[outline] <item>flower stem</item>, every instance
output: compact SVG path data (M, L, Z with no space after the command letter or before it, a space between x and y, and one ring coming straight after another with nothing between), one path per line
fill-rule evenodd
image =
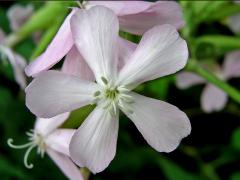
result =
M213 84L221 89L225 92L234 100L239 103L240 103L240 91L233 87L227 83L221 80L210 72L204 68L199 64L198 64L196 60L192 59L191 58L188 62L187 67L186 65L186 70L193 72L197 74L209 82Z

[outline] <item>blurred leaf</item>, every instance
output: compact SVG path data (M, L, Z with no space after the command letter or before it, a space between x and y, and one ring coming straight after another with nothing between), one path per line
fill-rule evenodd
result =
M235 173L230 176L230 180L240 180L240 172L237 172Z
M94 108L96 106L92 105L87 105L89 106L85 106L72 112L71 112L70 116L66 122L65 120L65 122L62 126L62 127L67 128L78 128L87 117Z
M239 150L240 150L240 128L236 128L238 129L235 129L232 135L232 137L231 142L234 147Z
M168 159L161 157L162 158L158 158L158 165L159 165L166 176L168 180L200 180L202 179L198 176L187 171L183 169L175 163L172 161L171 161Z

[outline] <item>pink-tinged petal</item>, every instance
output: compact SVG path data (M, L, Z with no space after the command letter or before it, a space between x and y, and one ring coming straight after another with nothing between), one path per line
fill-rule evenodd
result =
M181 72L176 75L176 83L177 87L181 89L185 89L195 85L201 84L207 82L199 76L193 73L187 72Z
M223 109L227 102L228 98L226 93L220 89L214 86L215 85L208 84L204 89L200 99L202 108L206 113L208 113L216 111L221 111L219 110Z
M118 69L120 69L129 61L131 56L135 50L137 46L138 45L134 43L125 39L121 38L120 37L118 42L119 48L119 54Z
M47 153L49 156L61 170L68 179L75 180L84 180L79 168L75 165L69 157L55 151L49 148L48 150L47 148Z
M94 97L94 92L98 91L98 87L95 83L83 80L75 76L64 74L66 73L55 71L49 71L42 73L34 79L26 89L26 104L29 109L33 113L38 117L46 118L50 118L63 113L68 112L86 105L92 102Z
M2 44L5 38L5 34L3 30L0 28L0 44Z
M70 143L70 154L73 161L77 164L82 167L86 167L92 171L93 173L97 173L104 170L109 164L114 157L116 152L116 148L118 132L119 122L118 116L112 116L111 114L101 107L97 107L88 117L79 128L75 134L74 134Z
M152 80L160 77L175 73L176 72L184 67L187 61L188 57L188 50L186 42L181 38L176 30L173 26L169 25L163 25L161 26L157 26L153 28L144 34L136 50L129 61L125 65L120 72L119 76L118 83L122 85L127 85L132 88L146 81Z
M111 9L118 15L120 22L120 26L122 30L136 34L142 34L151 28L157 25L170 24L178 28L182 27L184 25L183 16L181 8L179 4L173 1L159 1L155 2L133 1L91 1L86 5L90 7L97 5L102 5L107 7Z
M26 78L24 72L24 67L26 66L26 62L23 57L13 52L10 48L0 45L0 51L9 61L13 69L14 74L14 78L21 88L21 89L25 89L26 85Z
M7 13L8 19L9 17L10 25L10 26L13 31L17 31L27 20L32 14L34 9L33 5L29 4L28 6L24 6L26 7L17 4L12 6Z
M102 83L102 77L105 77L105 79L114 79L117 71L117 47L118 33L119 27L118 20L115 14L111 10L106 8L102 6L96 6L89 10L83 11L78 11L71 19L71 27L73 35L73 38L77 47L79 51L86 61L93 72L96 78L97 82Z
M95 78L91 70L84 59L83 58L75 46L73 46L69 53L67 55L64 61L64 63L62 69L63 72L68 74L77 76L82 79L92 81L94 81Z
M70 156L69 151L69 146L71 139L73 135L76 131L75 129L58 129L56 130L47 136L45 142L47 146L48 147L52 149L65 155Z
M160 152L170 152L177 148L183 138L189 135L191 131L191 127L190 122L186 114L174 106L165 102L158 100L142 96L135 93L130 94L132 95L134 101L131 106L132 113L123 110L126 115L131 119L143 136L148 143L155 149Z
M223 66L223 73L224 77L228 78L227 79L231 78L240 77L240 51L238 50L239 51L234 51L230 53L227 54L224 61Z
M34 128L37 132L43 136L47 135L52 132L65 122L69 116L70 113L68 111L67 113L61 114L52 118L37 118L36 122L35 123L35 128Z
M230 16L228 20L228 25L231 30L235 33L237 34L240 33L240 14L235 14L237 15Z
M52 41L48 46L44 53L42 54L25 68L25 71L28 76L34 76L40 72L49 69L57 63L69 52L73 45L73 41L72 36L70 25L70 19L72 16L76 11L76 9L73 9L72 11L66 18L59 30L55 36Z

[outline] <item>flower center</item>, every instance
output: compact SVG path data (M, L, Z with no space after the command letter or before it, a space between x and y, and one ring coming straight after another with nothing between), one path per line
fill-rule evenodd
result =
M41 157L43 157L46 149L46 145L44 141L44 138L39 134L35 131L33 130L29 130L31 131L26 133L29 138L28 137L29 142L25 144L21 145L15 145L11 143L13 143L13 139L9 138L7 142L10 147L16 149L23 149L27 148L27 149L24 156L24 165L28 168L30 169L33 168L33 164L28 164L28 157L31 151L36 147L37 149L37 153L41 155Z
M133 99L130 95L130 90L123 86L114 86L109 84L107 79L103 77L101 79L103 83L101 90L94 93L94 100L93 102L98 104L99 105L100 105L114 116L115 114L116 116L119 108L120 108L128 112L132 113L132 111L130 105L132 102L133 104Z

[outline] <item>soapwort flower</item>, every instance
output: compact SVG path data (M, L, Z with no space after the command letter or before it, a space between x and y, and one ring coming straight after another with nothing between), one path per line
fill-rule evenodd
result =
M193 73L187 72L182 72L178 74L177 73L177 77L176 81L177 85L180 89L185 89L195 85L202 84L206 84L206 86L203 91L200 100L202 109L206 112L209 113L214 111L218 111L222 110L225 106L227 102L228 98L226 93L222 90L215 86L209 83L199 76ZM240 51L234 51L232 52L227 54L223 63L222 68L218 67L220 66L215 66L212 71L214 72L217 77L225 81L226 81L232 78L240 77Z
M141 35L149 29L156 25L170 24L178 28L182 27L184 23L183 18L181 7L178 3L171 1L159 1L155 2L135 1L85 1L83 4L86 9L89 9L97 5L101 5L106 7L112 9L118 17L120 22L120 28L125 31ZM35 76L41 72L49 69L60 61L63 57L67 56L66 57L65 61L71 61L71 63L66 62L64 65L68 69L73 68L73 73L76 66L77 67L83 69L89 69L88 65L82 59L82 57L76 49L72 35L70 24L70 20L72 16L79 8L73 8L72 11L66 18L56 35L43 54L41 54L38 58L26 67L25 71L28 76ZM124 50L126 46L131 46L131 42L119 38L120 42L119 47L120 54L123 54L122 49ZM84 72L78 71L77 75L85 76ZM86 77L94 78L92 74L90 74ZM73 61L70 59L71 57L75 57ZM74 60L80 60L82 62L76 61ZM68 65L72 65L69 68Z
M69 157L69 145L71 138L75 131L76 130L70 129L57 129L68 117L70 113L65 113L49 119L37 118L34 129L26 133L30 137L28 138L29 142L22 145L13 145L13 139L8 139L8 145L15 149L27 149L24 158L24 165L28 168L33 168L33 164L29 164L27 160L30 153L34 148L37 148L37 153L43 157L46 151L49 156L56 164L68 178L72 179L79 180L83 179L79 169L72 161Z
M70 153L72 160L82 167L87 167L94 173L100 172L107 167L115 155L119 122L119 110L123 111L133 122L146 140L153 148L160 152L171 152L178 146L182 138L186 137L191 132L191 125L186 115L176 107L165 102L149 98L131 91L141 83L174 73L184 67L187 61L188 55L187 43L180 37L174 26L168 25L163 25L154 27L145 33L136 49L131 52L126 54L123 67L119 69L119 55L118 40L119 24L116 14L109 9L101 6L97 6L87 10L81 10L75 13L71 19L71 29L76 46L92 71L97 82L82 79L77 76L68 75L62 72L54 71L43 72L36 77L26 89L26 105L33 113L40 117L49 118L62 113L71 111L89 104L97 104L96 108L90 114L73 136L70 145Z

